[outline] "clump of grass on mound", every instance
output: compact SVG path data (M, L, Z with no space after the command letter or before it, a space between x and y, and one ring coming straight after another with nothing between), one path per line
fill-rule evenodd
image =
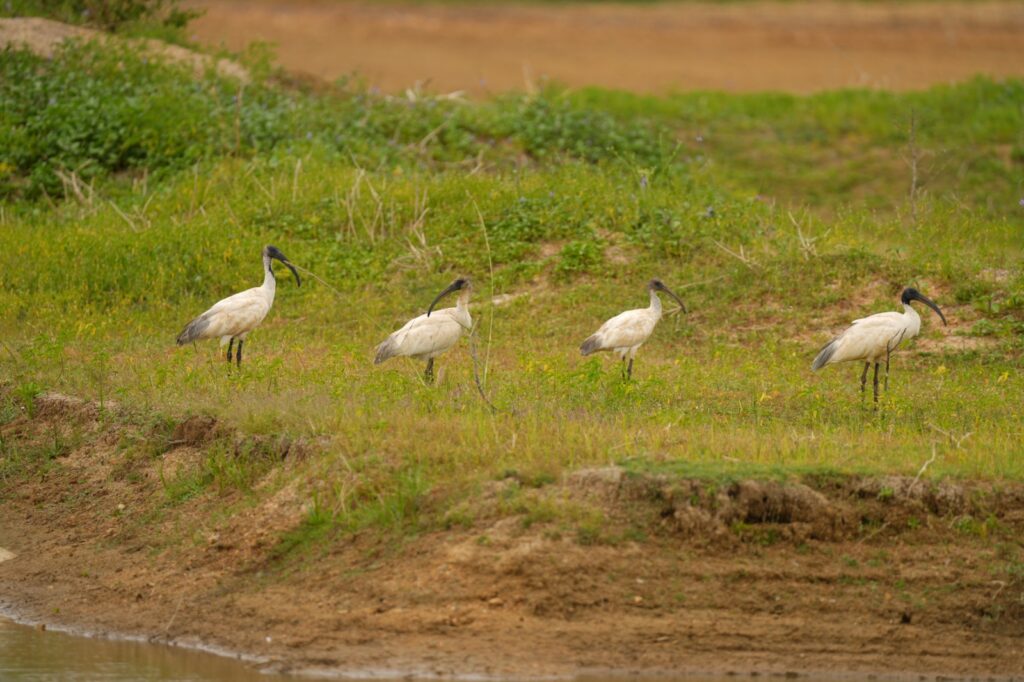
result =
M137 54L131 46L115 47L69 42L51 60L9 47L0 58L0 96L2 100L0 144L0 194L10 196L66 195L72 177L85 184L126 173L133 177L177 171L199 162L230 156L266 156L271 163L281 154L297 154L313 148L334 158L367 166L394 165L413 167L466 162L513 163L522 156L549 163L573 158L589 162L627 158L647 164L662 164L670 152L655 130L645 126L626 126L608 114L575 106L553 90L536 97L509 97L490 105L472 106L442 98L395 99L341 88L317 95L287 90L262 82L246 85L211 72L198 79L190 68Z
M0 10L0 17L38 16L73 24L84 24L107 31L116 32L156 34L164 38L181 39L181 32L190 20L200 15L199 11L179 7L179 0L7 0Z

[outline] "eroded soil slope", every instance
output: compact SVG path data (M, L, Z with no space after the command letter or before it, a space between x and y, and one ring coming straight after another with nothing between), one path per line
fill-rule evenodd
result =
M453 516L413 535L371 530L320 539L312 548L281 556L279 538L300 523L314 479L315 446L274 438L244 439L210 418L194 418L174 424L49 394L3 427L0 544L17 555L0 564L0 605L35 620L146 636L158 641L201 643L262 656L276 670L359 670L544 675L602 669L657 671L836 671L1013 676L1024 670L1024 560L1019 541L1024 525L1024 485L984 482L930 482L926 479L811 476L799 481L697 480L611 468L577 471L554 483L518 481L514 475L487 484ZM199 461L214 447L225 453L261 452L274 466L249 492L207 490L189 497L172 488L176 472ZM545 502L516 507L511 498ZM442 498L420 500L426 510Z

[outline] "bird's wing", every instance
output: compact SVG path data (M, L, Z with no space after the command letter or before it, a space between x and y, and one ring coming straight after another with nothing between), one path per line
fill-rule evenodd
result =
M408 356L415 357L441 353L452 347L459 339L463 331L462 325L455 319L451 308L432 312L429 317L425 314L412 319L401 328L389 336L378 348L375 362L379 363L391 357L400 356Z
M885 354L887 349L891 351L903 340L905 325L904 317L898 313L883 313L857 320L829 345L834 346L830 359L832 363L854 360L877 358Z
M248 290L222 300L201 316L205 320L206 325L199 338L215 338L227 336L234 336L251 330L261 323L270 310L265 297L260 294L256 294L257 290Z
M219 312L223 310L231 310L237 307L246 305L253 300L265 300L262 289L257 287L245 290L232 295L220 300L203 314L209 314Z
M593 336L599 345L595 350L603 350L630 347L643 343L650 335L657 320L645 309L638 309L624 312L606 321Z
M896 325L902 325L905 318L903 314L898 312L889 311L854 320L851 324L851 327L856 326L873 326Z

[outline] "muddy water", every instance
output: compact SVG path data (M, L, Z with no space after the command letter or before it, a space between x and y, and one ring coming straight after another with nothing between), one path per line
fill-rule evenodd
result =
M276 682L297 681L297 677L260 673L256 667L237 660L203 652L164 645L130 641L95 638L43 630L15 623L0 617L0 682ZM659 677L623 674L614 676L580 676L575 682L626 682L640 678L646 682L734 682L742 677ZM829 682L865 682L872 678L839 675L826 678ZM802 678L807 682L821 682L812 676Z
M260 675L254 668L239 661L210 654L162 645L91 638L37 629L0 619L0 680L5 682L240 682L253 680L272 682L296 679L275 675Z

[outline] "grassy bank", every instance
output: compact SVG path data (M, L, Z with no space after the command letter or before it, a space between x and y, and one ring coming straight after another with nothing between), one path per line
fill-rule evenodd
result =
M145 419L207 413L245 434L299 437L315 454L282 472L271 458L219 446L163 479L167 510L193 499L239 494L251 501L298 480L310 511L288 542L298 545L337 529L373 526L419 529L474 522L473 494L486 482L513 473L527 485L541 485L576 467L610 463L703 476L780 476L806 471L916 474L927 461L926 475L1022 480L1024 286L1021 191L1024 84L981 81L905 95L850 91L806 98L696 94L654 99L605 92L545 93L471 104L421 93L393 100L346 85L324 92L301 92L268 82L247 87L211 75L199 81L182 69L82 47L48 63L17 51L0 54L3 113L0 236L0 366L8 391L3 420L13 420L41 391L56 390L126 408ZM860 404L855 366L809 372L815 350L850 319L893 308L905 285L915 285L945 308L950 328L926 315L922 338L895 358L890 388L877 412ZM473 277L479 370L494 412L476 394L467 342L438 362L444 374L436 388L424 385L414 362L371 363L374 345L424 307L457 273ZM276 307L250 341L242 371L230 371L214 344L175 349L173 339L184 323L220 298L261 281L259 251L270 242L332 285L280 279ZM577 344L613 313L647 304L643 284L658 275L684 298L691 313L666 317L638 357L634 381L624 382L610 358L579 358ZM28 449L3 440L0 485L8 487L62 465L60 455L79 434L62 434L52 447ZM574 511L512 500L509 512L582 520ZM169 435L156 423L152 447L124 446L124 458L161 456ZM920 173L910 192L913 162Z

